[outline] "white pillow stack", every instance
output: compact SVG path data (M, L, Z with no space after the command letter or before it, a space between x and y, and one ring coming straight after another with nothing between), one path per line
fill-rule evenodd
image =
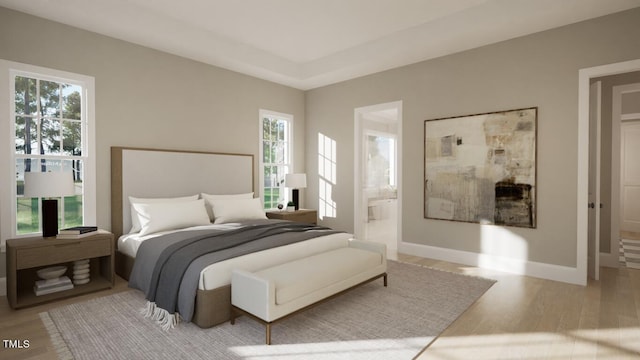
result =
M223 199L213 200L211 203L213 212L215 216L214 224L219 224L251 219L267 219L261 200L258 198L253 198L249 199Z
M140 235L145 235L167 230L179 229L194 226L211 224L204 204L204 199L192 201L168 202L146 203L140 203L134 204L141 226Z
M131 207L131 223L132 227L129 233L138 233L141 229L141 225L139 219L139 215L135 207L136 204L164 203L184 202L189 201L193 201L198 200L199 196L197 193L196 195L180 197L166 198L140 198L129 196L129 200Z
M253 199L254 192L249 193L231 194L213 194L201 193L202 200L204 199L211 222L215 222L215 215L212 208L212 202L219 200L226 200L249 199Z

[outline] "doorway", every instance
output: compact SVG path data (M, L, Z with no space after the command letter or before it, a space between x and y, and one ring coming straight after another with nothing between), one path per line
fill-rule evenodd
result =
M590 216L590 212L600 213L595 209L601 209L600 204L589 201L589 165L591 149L596 149L597 143L608 139L603 135L599 141L589 141L590 117L590 85L597 79L612 76L619 76L640 71L640 60L633 60L624 62L584 69L579 70L579 122L578 131L579 135L578 148L578 202L577 257L578 261L576 273L581 283L586 284L587 277L597 279L599 271L598 261L607 266L618 266L611 261L618 258L618 248L619 230L614 230L616 224L619 220L616 214L619 209L620 197L613 193L614 188L616 171L613 165L608 173L612 189L610 196L603 195L602 208L611 212L610 216L603 216L604 222ZM612 138L610 143L607 147L604 143L602 148L614 153L619 148L612 144L616 140ZM608 157L603 156L602 164L606 163L609 158L613 162L620 160L620 156L614 156L613 154ZM595 234L597 240L604 234L603 241L599 244L589 240L590 234ZM611 137L615 138L616 131L612 128ZM601 230L597 231L596 226L602 225ZM601 181L607 177L598 177ZM611 227L608 232L607 226Z
M393 102L355 109L354 173L354 231L356 238L386 244L390 258L396 256L401 230L401 140L401 102Z
M599 223L600 249L599 259L601 266L612 267L626 266L629 262L625 261L624 246L630 259L636 255L632 238L624 235L625 231L633 233L640 224L640 191L640 177L635 173L640 173L640 169L635 168L638 164L635 154L640 152L637 126L633 126L634 121L640 118L640 71L636 71L601 77L594 80L602 84L602 105L601 114L603 129L601 141L602 172L599 180L602 197L601 218ZM626 153L634 154L631 158Z

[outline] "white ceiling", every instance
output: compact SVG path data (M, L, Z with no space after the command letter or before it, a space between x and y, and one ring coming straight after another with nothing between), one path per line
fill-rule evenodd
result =
M199 61L301 89L309 89L477 47L640 6L640 0L0 0L2 6Z

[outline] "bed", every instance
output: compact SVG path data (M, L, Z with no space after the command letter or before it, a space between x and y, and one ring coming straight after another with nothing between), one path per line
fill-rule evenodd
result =
M112 231L118 240L116 254L116 273L125 279L129 280L139 248L144 242L162 235L174 233L177 229L161 229L144 235L139 229L129 234L131 228L140 224L132 224L130 197L150 199L157 198L185 198L203 194L217 194L221 196L231 194L247 196L254 193L254 155L223 153L117 147L111 147L111 183ZM231 313L230 279L232 270L238 268L252 271L342 246L352 235L334 231L328 235L297 242L291 244L236 257L207 266L200 274L191 321L204 329L229 320ZM200 224L184 229L179 228L180 232L199 231L222 225Z

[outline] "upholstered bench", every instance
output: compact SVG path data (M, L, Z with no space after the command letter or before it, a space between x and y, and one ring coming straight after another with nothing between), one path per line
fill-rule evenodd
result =
M235 317L244 314L266 325L266 343L271 344L271 324L286 317L337 295L352 288L382 277L384 278L384 286L387 286L386 245L377 243L350 240L347 247L331 250L254 272L233 269L231 283L231 299L232 305L231 324L235 324Z

